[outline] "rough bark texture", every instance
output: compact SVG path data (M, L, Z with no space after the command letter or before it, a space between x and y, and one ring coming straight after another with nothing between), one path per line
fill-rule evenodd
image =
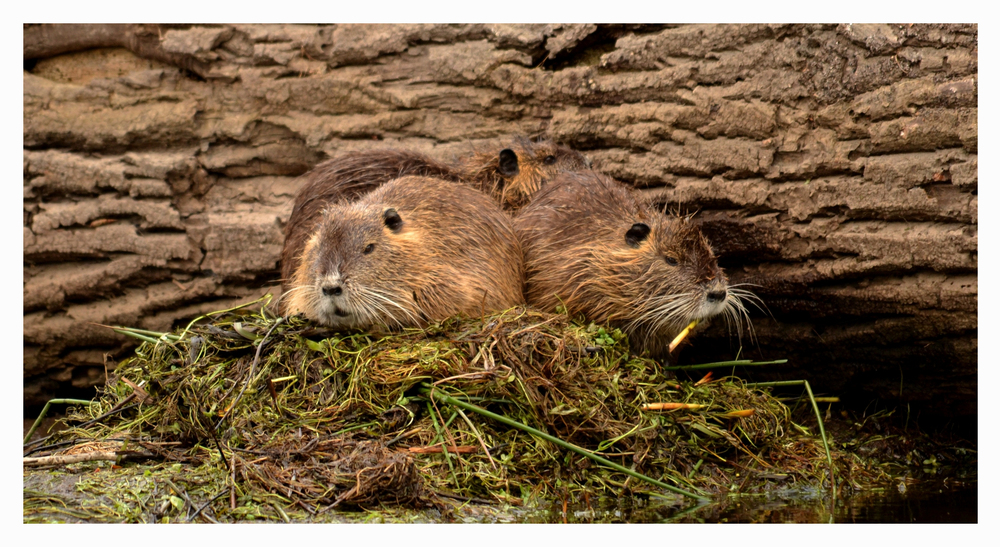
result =
M789 358L789 366L753 371L755 377L807 378L817 389L859 402L934 403L935 412L964 417L976 410L977 330L977 27L973 25L416 25L281 25L28 25L24 31L24 394L26 406L104 381L104 353L120 359L131 344L96 323L166 330L199 314L252 299L276 286L283 230L301 172L339 151L393 144L449 161L484 139L520 134L545 135L588 154L595 168L640 188L656 202L696 214L734 283L753 283L773 316L755 315L756 344L746 344L745 357ZM731 358L736 342L717 324L704 332L683 359Z

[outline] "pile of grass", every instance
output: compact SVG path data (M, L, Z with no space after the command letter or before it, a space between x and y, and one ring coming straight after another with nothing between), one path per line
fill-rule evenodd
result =
M526 498L633 494L701 498L734 491L757 492L793 485L829 490L832 473L877 480L846 456L830 459L819 434L793 422L789 409L764 388L751 386L734 377L681 380L652 360L631 355L622 332L574 322L566 316L518 308L479 318L454 318L421 330L411 329L385 336L332 332L295 317L277 318L264 307L222 311L171 334L118 329L145 340L131 357L121 363L93 403L69 414L69 429L26 448L36 455L111 448L119 459L157 460L204 471L220 505L240 499L267 499L287 509L297 507L314 514L334 508L395 504L442 508L454 500L519 503ZM656 403L673 403L673 410L654 410Z

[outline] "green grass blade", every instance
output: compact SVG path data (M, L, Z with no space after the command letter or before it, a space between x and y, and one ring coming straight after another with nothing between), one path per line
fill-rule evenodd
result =
M573 452L593 460L598 463L624 473L635 478L678 494L700 500L705 500L709 498L673 486L634 471L604 458L575 445L516 421L446 395L439 390L425 385L430 397L455 406L471 411L534 435Z
M755 362L751 360L740 360L728 361L691 365L665 367L661 370L671 371L684 370L692 370L738 366L758 366L778 364L782 364L787 363L787 359L781 359L772 361L763 361Z
M24 438L23 443L26 444L40 424L52 404L73 404L86 405L88 406L95 403L95 401L72 399L50 399L44 406L38 417L33 424Z

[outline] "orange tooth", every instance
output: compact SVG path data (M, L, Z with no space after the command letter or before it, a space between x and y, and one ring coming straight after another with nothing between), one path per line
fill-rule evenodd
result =
M677 335L670 344L668 348L668 352L673 352L676 348L684 339L697 324L698 324L699 320L694 320Z

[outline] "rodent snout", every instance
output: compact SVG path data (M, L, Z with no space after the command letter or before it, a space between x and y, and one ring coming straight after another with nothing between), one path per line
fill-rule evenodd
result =
M711 291L706 294L706 301L709 303L716 303L721 302L725 300L728 292L724 289L720 290L715 290Z
M339 285L330 285L326 286L323 286L321 290L324 296L340 296L343 292L343 288Z

